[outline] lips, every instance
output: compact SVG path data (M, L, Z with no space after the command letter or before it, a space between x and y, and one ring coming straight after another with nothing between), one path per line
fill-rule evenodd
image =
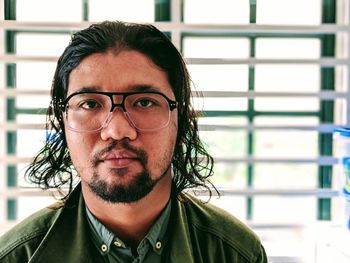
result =
M109 152L101 157L100 159L100 163L101 162L108 165L109 167L116 168L123 168L131 164L132 162L137 161L138 161L138 157L131 153L127 151L114 150L114 151Z

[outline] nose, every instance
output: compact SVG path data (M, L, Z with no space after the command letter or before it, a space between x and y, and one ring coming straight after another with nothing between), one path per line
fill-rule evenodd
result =
M129 120L127 116L126 116L121 108L116 108L114 111L110 112L110 113L106 122L100 133L101 133L101 138L104 140L112 139L117 140L121 140L127 138L130 140L135 140L137 136L137 131L136 129Z

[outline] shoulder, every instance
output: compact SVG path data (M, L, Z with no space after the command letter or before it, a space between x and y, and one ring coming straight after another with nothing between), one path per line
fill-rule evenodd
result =
M49 207L43 209L33 214L18 224L2 236L0 238L0 262L18 262L18 259L24 260L32 255L50 228L64 205L62 202L57 202L57 203Z
M180 197L180 203L185 209L188 222L194 228L195 234L201 237L201 239L206 239L206 242L223 247L226 249L231 250L252 262L259 262L259 257L265 257L266 255L259 238L249 227L231 214L224 210L208 203L206 203L188 194L182 194Z
M260 242L258 238L254 232L245 224L231 214L224 210L211 204L198 199L195 197L188 194L183 194L181 197L181 201L182 205L186 208L187 215L192 223L198 228L204 231L212 232L217 234L221 236L230 240L233 234L243 234L248 235L250 241L254 243Z

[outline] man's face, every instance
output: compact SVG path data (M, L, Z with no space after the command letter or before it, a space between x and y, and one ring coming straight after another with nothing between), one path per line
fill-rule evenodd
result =
M155 185L171 175L170 166L177 136L177 109L171 111L169 125L159 130L149 132L141 132L134 128L126 118L121 108L116 108L113 112L112 118L107 127L98 132L88 133L69 130L65 119L65 132L69 151L74 165L81 178L83 188L88 189L104 200L111 202L132 202L141 199L151 191ZM159 69L150 59L138 52L129 50L115 54L111 52L99 54L93 54L82 60L78 67L71 72L69 79L68 96L73 93L88 89L106 92L127 92L138 91L145 88L162 93L172 100L175 98L165 72ZM115 96L114 103L121 103L121 96Z

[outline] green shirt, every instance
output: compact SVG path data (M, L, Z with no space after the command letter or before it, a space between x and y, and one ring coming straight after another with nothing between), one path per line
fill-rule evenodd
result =
M147 263L148 262L154 263L161 262L161 256L167 242L166 229L167 229L171 210L171 202L169 202L146 236L140 243L137 248L137 255L133 255L131 248L126 246L124 242L107 229L86 207L87 216L90 228L91 237L95 245L103 257L110 263L119 262Z

